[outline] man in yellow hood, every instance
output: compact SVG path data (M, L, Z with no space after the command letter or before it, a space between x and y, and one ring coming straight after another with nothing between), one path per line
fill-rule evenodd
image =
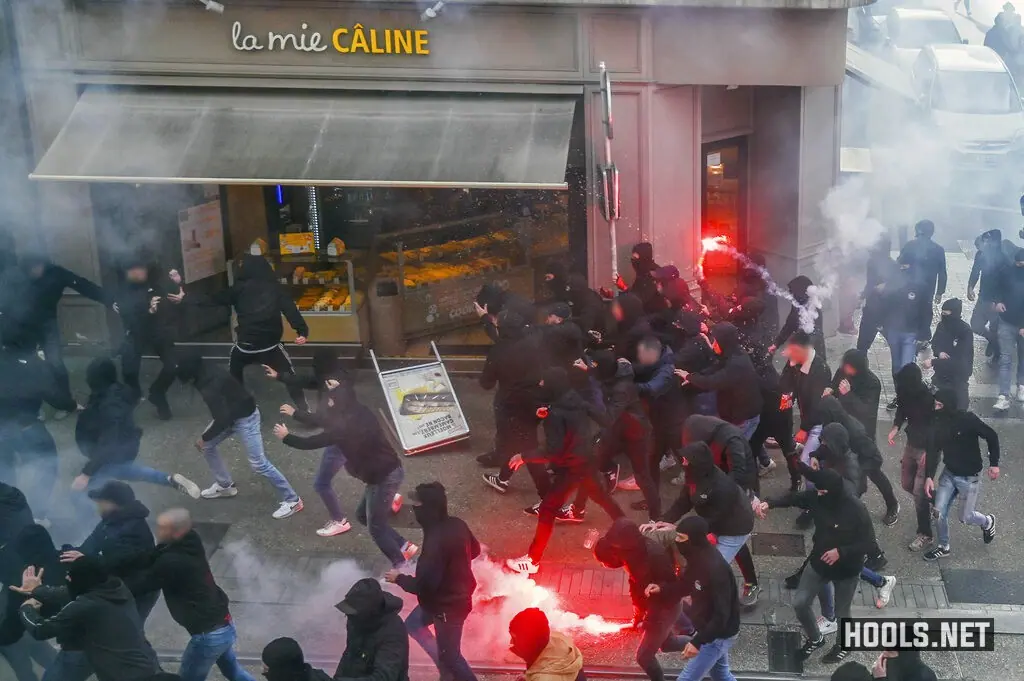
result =
M526 662L526 681L586 681L583 669L583 656L570 638L558 632L551 631L546 615L538 608L528 608L517 614L510 623L511 651Z

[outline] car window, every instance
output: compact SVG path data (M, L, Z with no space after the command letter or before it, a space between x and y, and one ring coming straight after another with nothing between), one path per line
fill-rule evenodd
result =
M933 109L952 113L975 114L1007 114L1021 111L1021 102L1020 97L1008 73L999 72L945 71L937 75L931 94L931 104Z
M899 24L899 30L890 35L895 47L903 49L919 49L932 44L957 44L962 42L953 22L947 19L911 19L903 18Z

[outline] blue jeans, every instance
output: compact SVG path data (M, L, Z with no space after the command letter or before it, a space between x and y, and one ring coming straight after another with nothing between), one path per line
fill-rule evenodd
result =
M27 498L36 518L48 518L52 493L58 477L58 458L56 444L44 424L38 420L26 426L11 422L0 425L0 481L21 488Z
M1009 396L1011 389L1011 378L1014 348L1016 350L1017 368L1016 377L1018 386L1024 384L1024 343L1024 338L1020 334L1021 329L1002 320L998 325L997 336L999 341L998 380L1000 394Z
M293 502L300 499L282 473L266 458L261 431L260 413L257 408L251 415L237 420L231 426L208 442L203 442L203 453L217 483L224 487L234 485L233 480L217 449L218 445L223 442L232 435L237 433L245 448L250 466L254 472L267 478L279 494L283 501Z
M357 521L367 527L373 541L395 568L406 561L401 550L407 541L389 525L392 502L404 479L404 470L400 464L378 484L368 485L356 512Z
M917 337L916 332L886 332L884 335L890 347L892 370L894 376L902 367L915 362L917 354Z
M677 678L677 681L701 681L706 677L716 681L735 681L735 677L729 669L729 651L736 642L737 636L726 639L719 639L703 644L699 649L697 656L689 660Z
M811 455L819 449L822 429L821 425L812 427L808 432L806 440L800 454L800 461L809 466ZM814 485L808 481L805 484L805 488L809 490L814 489Z
M743 433L745 439L750 440L756 431L760 423L761 417L762 416L759 415L742 422L736 425Z
M46 669L41 681L85 681L92 675L93 671L84 653L80 651L65 651L61 650Z
M937 526L938 542L940 546L949 546L949 528L948 517L950 509L957 496L961 497L960 519L962 523L985 528L988 524L988 517L975 509L981 487L979 476L962 477L953 475L944 469L937 483L937 490L935 494L935 507L938 512Z
M695 395L694 402L695 413L708 416L717 416L717 396L715 392L702 392Z
M4 658L12 670L16 681L38 681L38 677L33 666L33 661L45 670L54 664L58 653L48 642L37 640L24 633L18 641L10 645L0 647L0 657Z
M255 681L254 677L244 670L237 660L234 650L237 634L234 624L228 624L224 626L206 633L193 635L190 639L182 655L178 674L183 681L205 681L213 665L216 664L224 678L230 681Z
M331 485L337 473L343 469L346 459L344 453L334 444L324 449L319 468L313 484L314 489L320 497L328 512L331 519L338 522L346 521L346 517L339 500Z
M746 543L750 535L739 536L717 536L717 549L727 563L731 563L737 554Z
M109 480L117 480L133 482L143 482L161 486L172 487L168 474L132 461L128 462L107 464L94 473L90 480L88 489L97 488Z
M438 668L442 678L450 678L456 681L476 681L476 677L461 652L461 643L464 624L464 620L456 620L442 616L432 616L417 605L405 621L407 632L423 649ZM432 624L434 628L434 636L429 629Z

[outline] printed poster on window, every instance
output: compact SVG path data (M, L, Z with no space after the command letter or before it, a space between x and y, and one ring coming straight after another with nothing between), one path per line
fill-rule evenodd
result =
M443 364L437 362L428 364L382 372L379 375L391 415L401 444L406 454L414 454L469 437L468 425L452 386L451 381Z
M215 200L182 210L178 214L183 262L183 280L187 284L222 273L226 270L226 256L224 244L223 225L219 200Z

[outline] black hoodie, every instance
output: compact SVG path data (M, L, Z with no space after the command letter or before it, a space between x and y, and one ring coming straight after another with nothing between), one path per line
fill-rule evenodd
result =
M979 303L992 302L1003 269L1012 264L1002 249L1002 236L1000 230L994 229L983 233L976 242L977 247L968 281L968 290L972 290L979 281L978 298Z
M967 382L973 372L974 352L973 333L969 324L962 319L962 302L956 298L950 298L942 304L942 314L932 337L932 345L934 356L932 360L932 366L935 372L935 383L954 385ZM949 356L944 359L939 356L943 353Z
M87 367L86 380L91 392L85 408L78 416L75 432L76 445L88 460L81 473L91 477L105 465L134 461L138 455L142 432L133 419L137 400L133 391L117 381L117 369L109 358L95 358Z
M0 319L5 343L17 343L23 348L40 341L46 324L56 320L58 305L66 289L70 288L84 297L107 306L111 303L106 292L94 283L38 255L26 255L21 258L17 267L10 267L5 270L3 283L0 287ZM28 272L37 266L43 266L42 275L34 279Z
M823 427L821 438L821 445L811 456L818 460L822 468L837 471L850 484L850 488L858 498L866 492L866 478L862 473L856 454L850 449L850 436L841 423L831 423Z
M774 345L780 347L795 333L802 329L801 316L802 306L807 306L810 301L809 290L813 285L812 281L806 275L799 275L789 282L788 289L797 303L792 305L786 319L775 340ZM814 321L814 329L812 334L815 351L824 359L827 354L824 337L823 326L823 310L817 309Z
M125 579L129 573L128 566L141 556L151 551L155 546L154 536L146 520L150 510L137 499L112 511L105 515L78 549L83 554L97 558L109 573Z
M347 377L348 373L344 368L335 348L321 347L314 351L311 363L311 373L301 374L297 373L278 373L277 380L289 386L296 386L307 391L316 392L319 398L325 393L325 381L329 379L341 380Z
M202 305L224 306L229 305L234 308L237 320L236 335L238 348L246 352L256 352L272 348L280 343L283 333L282 314L287 319L297 336L308 336L309 329L287 288L279 282L269 261L261 255L246 254L240 259L235 285L207 297L197 297L196 303Z
M6 544L25 528L34 524L34 518L30 507L25 496L19 488L0 481L0 545Z
M293 638L277 638L266 645L260 657L267 670L263 676L269 681L332 681L331 677L321 670L314 668L306 662L300 646Z
M51 617L43 617L39 610L25 604L21 608L21 619L28 634L39 640L57 638L63 650L81 651L99 681L147 681L161 671L155 653L146 639L132 595L119 578L105 575L100 568L89 568L89 558L81 558L69 566L69 588L39 587L31 595L46 606L63 599L68 603ZM95 579L87 577L87 573L94 573Z
M868 435L863 425L844 409L838 399L834 396L827 396L822 399L819 407L823 424L826 428L831 424L840 424L847 433L850 448L856 456L861 470L865 472L880 469L883 463L883 457L878 447L874 437Z
M164 275L158 278L150 274L147 281L138 283L125 280L115 294L118 313L127 336L133 339L146 342L173 340L178 324L178 307L164 298L169 293L178 293L180 286L175 285ZM121 271L138 266L144 266L144 263L129 261L122 264ZM154 311L150 313L150 302L153 297L162 298Z
M940 389L935 396L935 400L943 405L942 409L937 411L932 442L927 452L926 467L926 476L934 479L941 456L946 469L954 476L967 477L979 475L984 466L980 448L980 440L985 440L988 448L990 467L998 467L1000 459L999 439L997 433L972 412L962 410L958 404L955 391L950 389Z
M817 411L824 392L830 385L831 375L824 355L815 350L812 358L800 365L796 365L791 361L787 362L781 373L779 391L784 395L791 395L799 407L800 415L799 429L808 432L814 427L821 424L821 418Z
M225 626L231 622L228 597L215 581L200 537L193 529L179 539L166 544L160 544L133 563L133 571L128 580L132 593L141 595L162 589L170 616L191 635L206 633Z
M502 411L510 411L519 414L532 413L535 408L537 399L537 387L543 368L548 365L547 350L543 345L544 335L542 331L528 325L528 321L515 311L506 310L498 315L498 339L489 351L479 379L481 385L486 391L497 387L496 408Z
M418 604L427 612L435 616L443 615L462 622L472 610L472 597L477 585L470 564L481 552L479 543L465 522L459 518L450 516L445 488L439 482L417 485L415 496L419 504L414 506L414 514L424 533L423 541L414 575L400 574L396 583L407 592L417 596Z
M703 441L687 445L682 451L686 480L676 501L663 515L662 521L676 523L692 509L706 520L711 532L719 536L745 536L753 531L754 518L749 495L723 471L716 466L711 449Z
M43 584L50 587L59 587L65 584L65 567L59 560L59 554L48 531L40 525L32 524L30 520L28 525L22 526L18 532L0 542L0 584L7 586L20 584L24 570L30 566L43 570ZM4 610L0 615L0 646L13 645L21 639L25 630L19 614L20 607L28 598L16 592L6 589ZM51 616L59 610L60 604L42 611L42 616ZM5 534L12 528L4 527Z
M921 305L921 300L927 298L929 307L931 303L930 296L916 276L913 266L901 261L901 267L893 271L889 279L885 282L881 297L882 304L880 322L885 333L916 333L927 313L925 306Z
M525 462L547 464L554 468L573 469L585 468L591 464L591 451L592 429L590 423L595 408L587 404L579 394L571 388L566 371L552 368L544 373L544 385L540 395L548 401L547 414L541 422L545 436L545 446L543 451L523 453Z
M999 277L996 289L993 293L993 302L1004 305L1007 311L1001 313L1001 319L1016 328L1024 328L1024 247L1016 251L1013 261L1003 268Z
M608 343L619 357L635 361L636 357L636 347L639 341L644 337L652 334L652 329L644 309L644 304L638 296L629 293L619 296L614 303L622 310L623 320L615 322L615 327L608 339Z
M915 449L926 450L929 446L934 415L934 397L923 379L920 367L915 362L900 368L895 377L895 383L897 407L894 417L894 428L902 428L905 424L908 444Z
M201 436L204 442L209 442L229 428L238 420L252 415L257 409L255 400L242 384L222 368L204 361L198 349L186 348L179 351L177 370L178 379L185 383L193 383L207 406L213 419Z
M759 378L751 359L740 346L739 332L735 326L729 323L719 323L712 328L711 332L721 352L721 360L715 369L702 373L689 375L687 380L700 389L716 392L718 412L722 419L738 425L761 414L763 404L760 390L754 388L759 385Z
M634 380L634 372L631 364L618 361L611 350L602 350L593 354L594 373L601 387L605 406L605 416L609 429L622 436L630 438L643 438L650 430L650 424Z
M877 420L881 391L881 381L870 369L866 355L859 350L851 349L844 353L841 365L833 377L831 385L832 393L844 410L863 425L866 432L874 439L877 432ZM839 385L844 379L850 384L850 391L844 395L840 391ZM855 369L856 375L847 375L845 368L848 364Z
M660 584L662 591L668 591L678 598L689 596L692 602L686 612L697 630L691 642L697 648L704 644L737 636L740 626L740 606L736 580L730 566L708 539L709 528L706 520L699 516L691 516L682 520L677 526L678 533L687 535L688 541L676 542L676 547L685 560L685 567L676 583Z
M644 241L633 246L631 253L631 265L634 271L634 281L629 289L629 293L634 295L641 301L643 310L649 314L659 312L665 309L665 302L657 290L657 286L652 274L661 267L654 261L652 244Z
M584 333L587 345L591 343L589 331L595 331L603 335L607 332L609 325L608 307L605 302L597 292L589 288L586 278L581 275L571 275L568 280L567 301L572 311L572 318Z
M904 245L898 257L898 262L911 265L911 272L922 295L930 297L944 294L947 283L947 275L946 260L944 249L931 239L934 232L934 226L929 220L924 220L915 225L915 238Z
M376 579L366 578L356 583L337 607L346 613L346 647L333 677L334 681L409 681L409 636L401 616L402 600L393 594L385 593Z
M744 490L753 491L756 482L757 470L753 454L748 441L738 427L713 416L695 414L688 417L683 424L682 433L682 444L686 446L698 442L706 443L711 449L716 466L725 472Z
M937 681L937 674L921 660L920 651L914 650L901 650L896 657L886 659L886 676L879 681Z
M815 485L816 489L788 494L778 499L766 500L770 508L795 507L810 511L814 524L813 544L809 557L810 566L821 576L831 580L848 579L860 574L867 554L875 550L875 534L871 518L864 504L852 494L839 472L831 470L807 471L803 474ZM840 559L831 565L824 562L821 556L832 549L838 549Z
M672 600L676 595L671 590L648 597L645 593L647 585L673 582L677 579L678 567L672 553L660 543L643 535L635 522L628 518L620 518L615 520L605 536L601 537L595 545L594 553L600 562L609 568L623 567L627 573L631 599L637 614L646 614L653 608L676 604L681 597Z
M58 410L75 413L77 405L71 397L59 388L52 368L33 351L18 352L5 348L0 353L0 422L12 423L24 428L38 423L39 411L44 401Z
M647 404L652 420L657 424L667 424L676 422L681 416L684 404L684 394L679 379L674 373L675 368L673 354L670 348L664 346L660 358L652 365L646 366L634 363L634 370L638 391Z

